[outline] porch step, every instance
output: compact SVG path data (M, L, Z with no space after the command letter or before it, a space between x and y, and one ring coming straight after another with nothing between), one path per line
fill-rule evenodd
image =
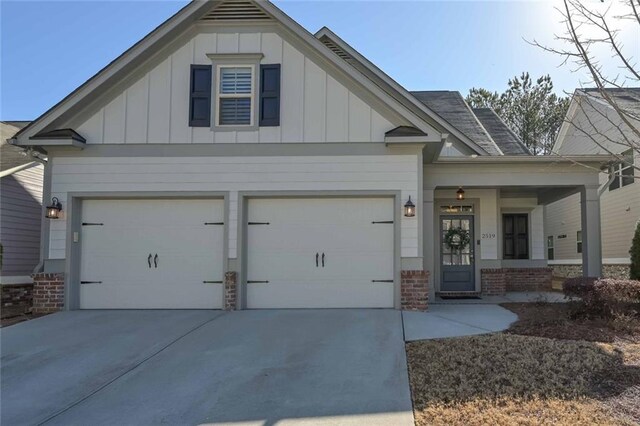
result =
M481 299L481 292L439 292L435 295L443 299Z

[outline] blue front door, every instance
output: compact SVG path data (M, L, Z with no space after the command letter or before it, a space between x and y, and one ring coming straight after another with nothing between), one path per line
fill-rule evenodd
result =
M474 241L473 216L459 216L442 216L440 222L441 262L441 292L463 292L475 290L474 257Z

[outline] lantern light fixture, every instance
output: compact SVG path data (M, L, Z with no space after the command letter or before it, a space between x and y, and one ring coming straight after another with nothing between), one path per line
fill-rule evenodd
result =
M459 188L456 192L456 199L459 200L464 200L465 198L465 191L461 188L463 187L459 187Z
M59 219L60 215L60 213L62 210L62 206L57 197L53 197L52 200L51 205L47 206L46 209L46 218L51 219Z
M412 202L411 197L410 195L408 200L404 206L404 213L405 217L414 217L416 212L416 208L414 203Z

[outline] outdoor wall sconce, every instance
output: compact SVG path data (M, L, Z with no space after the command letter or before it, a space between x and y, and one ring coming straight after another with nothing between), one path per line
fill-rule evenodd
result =
M456 199L459 200L464 200L465 198L465 191L461 188L463 187L459 187L459 188L456 192Z
M404 213L405 217L414 217L416 211L414 203L411 201L411 197L410 195L408 200L404 206Z
M59 219L59 215L62 210L62 206L58 199L59 198L54 197L53 196L51 205L47 206L46 209L46 218L51 219Z

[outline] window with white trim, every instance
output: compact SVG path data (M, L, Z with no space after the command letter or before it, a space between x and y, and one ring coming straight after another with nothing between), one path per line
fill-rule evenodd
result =
M255 83L254 66L243 66L221 65L217 67L217 75L218 89L216 92L216 126L252 126L254 118L254 89Z
M577 240L576 247L577 253L582 253L582 234L581 230L578 230L576 236L576 242Z
M633 148L622 153L623 161L620 161L613 165L613 170L615 177L609 186L609 192L631 184L634 182L634 155Z

